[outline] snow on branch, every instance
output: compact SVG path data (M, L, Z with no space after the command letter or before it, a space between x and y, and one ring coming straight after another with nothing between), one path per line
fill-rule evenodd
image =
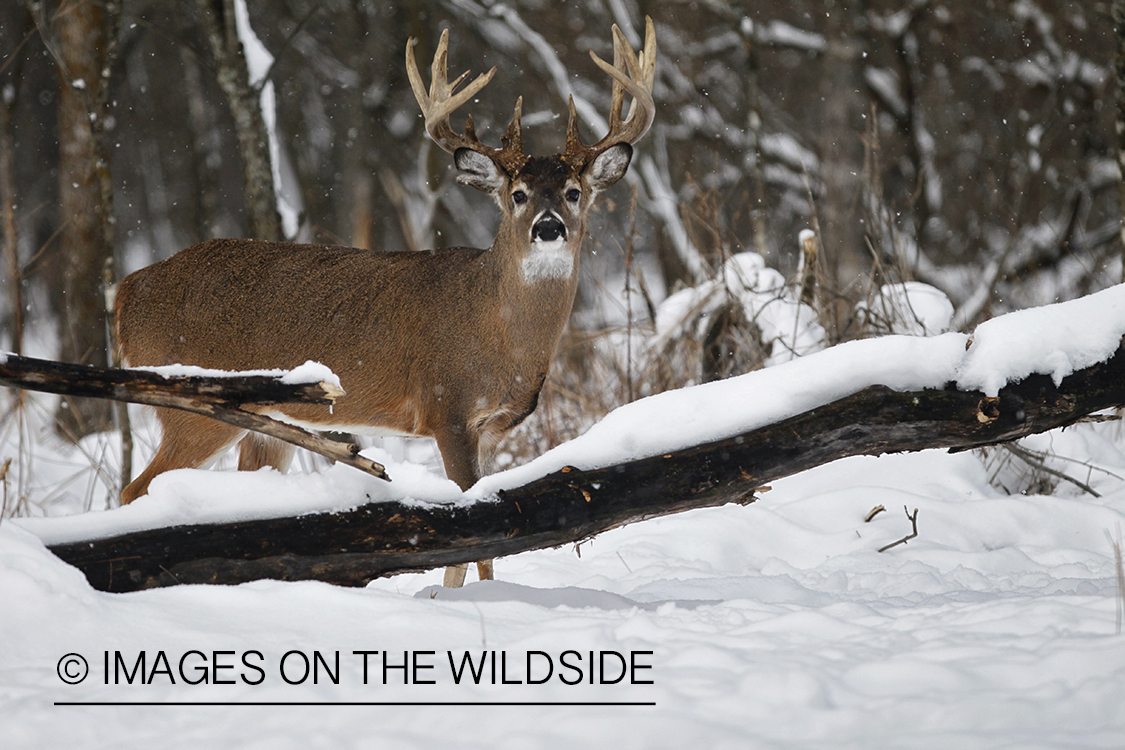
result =
M183 410L207 416L244 429L253 430L299 446L387 480L384 466L358 454L360 447L324 438L294 426L248 411L246 407L292 402L314 403L329 406L344 393L337 375L320 363L308 362L292 370L264 370L244 372L227 372L180 365L152 368L116 369L90 367L0 353L0 385L71 396L100 398Z

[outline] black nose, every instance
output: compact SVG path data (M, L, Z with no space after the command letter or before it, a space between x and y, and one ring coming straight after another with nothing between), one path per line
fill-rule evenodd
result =
M553 241L559 239L565 239L566 235L566 228L562 221L557 217L553 215L549 215L536 222L532 229L532 236L533 240L544 241Z

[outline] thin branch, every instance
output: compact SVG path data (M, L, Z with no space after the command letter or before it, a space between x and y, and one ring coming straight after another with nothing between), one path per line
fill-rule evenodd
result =
M907 507L903 506L907 517L912 522L912 533L898 540L883 547L877 551L881 553L901 544L905 544L910 540L918 537L917 523L918 509L916 508L912 515Z
M251 87L256 94L259 94L266 83L271 80L279 59L283 54L291 49L295 39L305 27L312 19L315 14L323 7L324 2L316 2L308 12L298 23L291 33L286 36L282 46L282 51L278 55L274 55L270 65L260 79L254 84Z
M8 56L0 66L0 76L18 59L18 54L22 49L38 31L38 26L33 26L25 35L21 41L16 47Z
M1049 467L1033 453L1014 442L1005 444L1003 448L1029 465L1036 469L1073 484L1094 497L1101 497L1101 495L1088 485L1062 472Z

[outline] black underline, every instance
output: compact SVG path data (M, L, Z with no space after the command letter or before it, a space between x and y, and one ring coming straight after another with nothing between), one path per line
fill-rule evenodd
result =
M655 707L657 702L627 701L57 701L52 705L59 706L142 706L146 707L163 706L358 706L386 706L391 707L424 706L566 706L574 707L623 706Z

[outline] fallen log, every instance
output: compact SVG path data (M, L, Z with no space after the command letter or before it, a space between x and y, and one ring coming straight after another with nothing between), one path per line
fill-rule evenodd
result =
M739 435L671 453L592 470L566 468L525 485L500 492L495 499L466 506L409 506L394 502L368 503L349 511L276 519L174 527L138 532L112 538L51 546L52 553L82 570L94 588L120 592L185 583L231 584L259 579L318 580L344 585L363 585L377 577L579 542L605 531L639 520L700 508L755 501L754 491L769 482L840 458L938 448L961 450L1004 442L1074 423L1092 412L1125 404L1125 350L1122 346L1109 360L1075 372L1056 385L1048 375L1033 375L1001 389L997 397L954 388L899 392L877 385L802 414Z
M388 478L383 466L359 454L359 446L325 438L297 427L248 411L245 407L297 402L330 405L345 392L331 382L305 383L287 383L272 375L170 376L148 370L103 368L73 364L0 353L0 385L30 390L82 397L93 397L160 407L173 408L204 415L244 429L257 431L301 447L384 479Z

